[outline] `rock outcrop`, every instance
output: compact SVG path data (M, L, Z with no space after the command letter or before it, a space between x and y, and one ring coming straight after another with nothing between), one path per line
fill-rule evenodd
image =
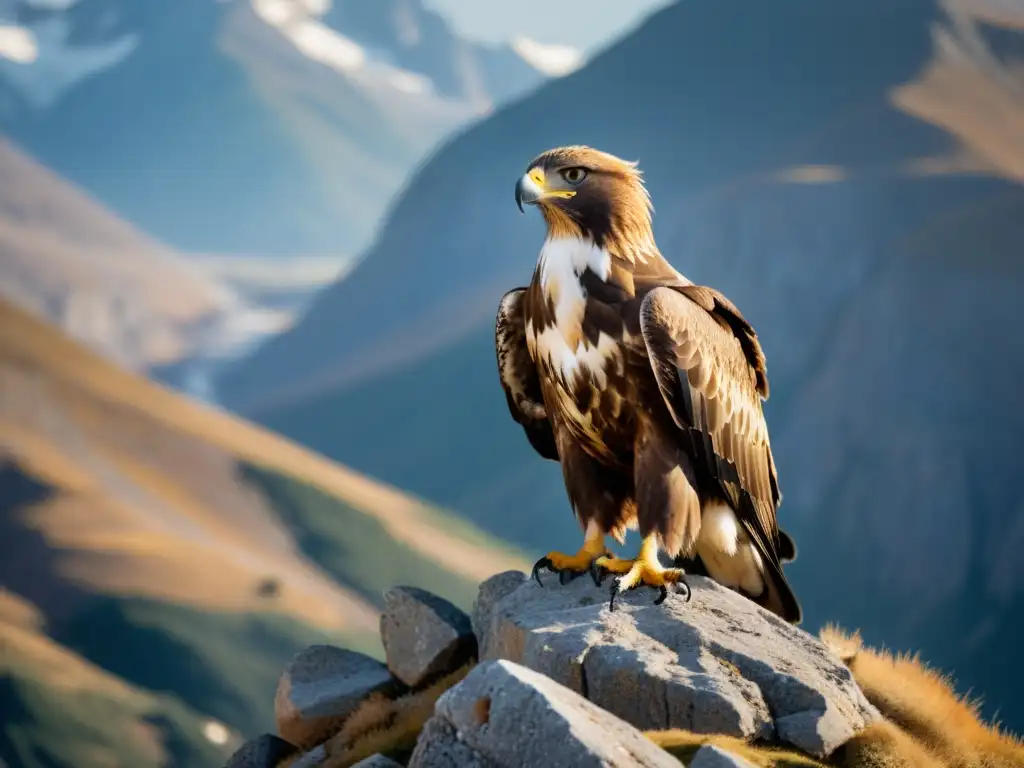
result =
M442 696L437 703L434 717L429 724L430 731L420 740L409 764L411 768L457 768L469 764L498 768L506 765L582 767L586 766L678 768L679 762L642 735L640 731L542 674L508 661L488 661L477 666L463 682Z
M662 605L654 605L650 590L636 590L619 599L616 611L608 611L607 592L583 577L565 585L540 586L537 582L501 574L484 583L480 593L486 596L474 617L484 659L509 659L541 672L617 716L645 730L683 729L699 733L716 733L792 745L804 752L822 758L880 716L855 683L848 667L818 639L774 616L740 595L700 576L690 576L692 600L672 595Z
M298 654L283 674L278 692L279 736L263 735L245 744L230 760L227 768L383 768L399 765L415 768L515 768L540 765L577 766L688 766L692 768L888 768L911 766L942 768L979 764L1000 768L1024 765L1024 746L982 722L942 679L913 660L900 660L861 648L859 638L830 629L820 639L786 623L741 596L702 577L690 577L691 600L675 596L656 606L648 589L627 593L610 612L606 592L587 579L542 587L516 571L496 575L481 585L471 618L450 603L416 588L390 589L380 627L388 664L330 646L314 646ZM941 713L956 712L955 725Z
M385 608L380 621L380 632L387 658L387 664L392 673L405 684L412 687L422 684L434 676L456 668L477 653L477 642L468 616L449 602L417 587L396 587L385 592Z
M248 741L239 748L225 764L225 768L273 768L279 765L284 764L298 753L298 749L292 744L274 735L268 734L263 734Z
M287 667L280 680L275 699L275 713L280 735L299 748L307 749L316 746L338 730L345 720L360 703L373 693L396 687L387 666L363 654L326 645L314 645L300 652Z

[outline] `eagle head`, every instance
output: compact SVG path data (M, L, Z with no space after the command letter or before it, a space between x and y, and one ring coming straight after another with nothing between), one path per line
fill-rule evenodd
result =
M645 242L651 239L651 203L637 164L587 146L567 146L548 150L531 161L525 174L516 182L515 201L522 212L524 204L536 205L544 217L550 237L577 237L587 239L602 247L613 244L616 240Z

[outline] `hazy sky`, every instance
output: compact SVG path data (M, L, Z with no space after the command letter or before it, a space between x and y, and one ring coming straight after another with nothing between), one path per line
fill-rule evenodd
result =
M626 28L631 27L653 10L669 4L672 0L425 0L424 4L442 12L467 36L492 42L505 41L516 35L523 35L544 43L558 43L572 45L588 52L610 40Z

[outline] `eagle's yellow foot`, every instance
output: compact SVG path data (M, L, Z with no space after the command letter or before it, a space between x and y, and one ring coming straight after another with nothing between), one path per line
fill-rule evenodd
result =
M655 601L656 605L661 604L668 597L668 585L678 585L682 590L688 602L690 598L690 589L685 579L685 572L680 568L664 568L658 559L656 543L651 539L644 542L639 557L634 560L627 560L616 557L602 556L594 561L591 572L596 584L600 584L607 573L621 574L614 579L611 589L609 608L613 611L616 596L642 585L653 587L659 590L659 595Z
M575 555L568 555L555 551L550 552L535 563L531 576L543 587L539 573L540 569L544 568L559 574L560 583L565 584L585 573L589 572L593 561L602 556L611 554L604 546L602 541L599 549L591 545L586 544Z

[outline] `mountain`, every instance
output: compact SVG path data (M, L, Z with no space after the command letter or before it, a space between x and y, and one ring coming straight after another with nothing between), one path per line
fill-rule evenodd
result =
M864 628L866 638L920 651L976 693L1012 728L1024 726L1024 706L1001 672L1016 644L1015 618L1024 603L1024 573L1014 553L1023 531L1016 477L1024 467L1016 443L1024 417L1012 387L1024 371L1024 338L1014 310L1024 278L1018 247L1024 234L1024 42L1022 16L1006 3L973 1L830 4L791 0L762 5L689 0L667 7L582 69L544 87L448 142L407 186L367 257L338 285L321 294L300 325L267 343L223 378L221 390L227 404L315 449L448 507L535 553L579 545L557 465L539 460L507 413L494 370L493 320L500 294L529 280L544 230L538 216L521 217L512 200L512 184L536 153L559 144L586 143L641 162L655 205L655 232L663 252L685 275L723 290L756 326L766 351L773 396L766 406L783 493L781 519L801 548L791 579L812 625L829 619Z
M424 6L423 0L331 0L321 20L329 27L344 34L396 67L428 78L435 92L442 97L480 104L485 109L518 98L541 83L537 73L554 74L541 56L530 56L533 51L516 40L500 45L487 45L459 38L444 16Z
M177 248L192 252L353 257L369 240L387 203L409 172L443 136L501 102L538 85L546 76L509 50L470 45L452 34L443 19L412 0L335 3L323 18L327 4L300 0L184 0L169 4L136 0L80 0L55 6L18 0L14 20L38 38L38 60L21 63L0 58L0 129L50 168L72 180L129 221Z
M280 669L297 650L313 642L331 642L382 654L376 637L383 590L399 582L427 586L468 607L479 579L505 568L526 566L517 552L440 511L229 415L198 404L113 365L18 307L0 302L0 642L0 759L13 767L121 765L219 766L241 736L272 727L272 696Z
M224 352L257 336L268 318L226 283L200 271L179 253L143 234L70 183L48 170L8 141L0 140L0 259L0 295L60 325L77 338L133 370L173 362L186 356Z

